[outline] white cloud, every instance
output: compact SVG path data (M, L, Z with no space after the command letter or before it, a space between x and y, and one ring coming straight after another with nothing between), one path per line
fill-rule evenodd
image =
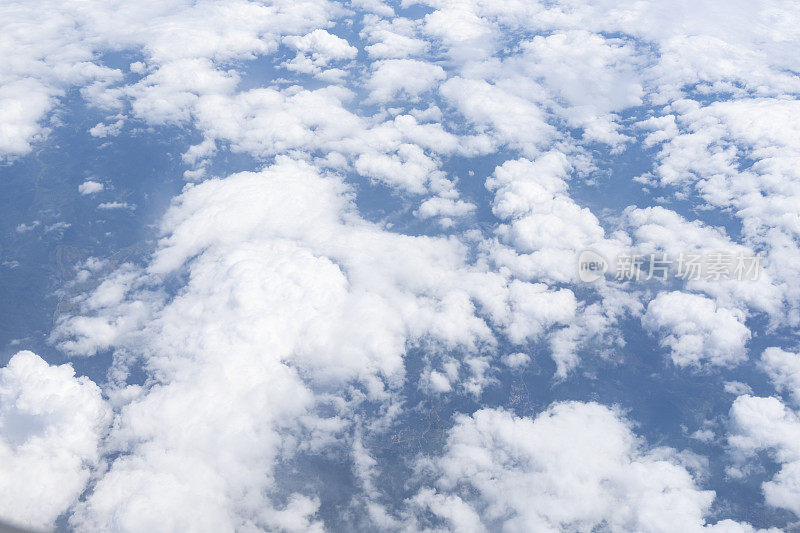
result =
M16 226L15 231L20 234L30 232L42 224L39 220L34 220L29 224L21 223Z
M630 294L615 287L599 285L596 289L600 300L589 304L582 304L577 310L574 318L567 327L557 330L549 336L551 356L556 363L556 376L560 378L564 377L579 364L579 350L591 347L590 353L610 360L615 359L617 350L625 345L625 340L618 326L620 319L627 316L640 316L644 308L639 300L640 296L636 293Z
M527 340L535 339L557 324L566 325L574 319L577 308L577 301L572 291L568 289L548 290L548 286L542 283L534 284L515 280L510 285L510 308L507 321L505 325L506 334L511 342L521 344Z
M644 93L641 70L642 59L633 46L620 39L607 39L586 30L571 30L547 36L539 36L520 44L521 52L506 59L501 72L495 75L497 84L520 96L525 93L539 99L542 105L565 120L569 126L583 129L581 140L602 142L619 149L630 139L618 132L620 126L616 112L641 104ZM591 91L586 90L586 86L593 86Z
M60 232L65 230L72 226L70 225L72 224L61 221L62 222L57 222L47 226L45 229L45 233L56 232Z
M333 61L351 59L355 57L357 49L349 44L346 40L321 29L317 29L303 36L290 36L284 37L283 42L287 44L301 52L311 55L313 61L321 66L324 66Z
M425 53L430 46L428 42L417 37L418 31L418 21L400 17L395 17L390 20L383 19L373 16L364 16L364 28L361 33L371 44L364 48L370 56L380 59L397 58L404 58Z
M487 133L499 143L521 151L527 157L536 157L556 136L556 130L548 124L546 115L541 107L531 100L516 95L483 80L468 79L454 77L449 79L440 86L440 94L469 121L479 133Z
M752 335L745 325L743 313L739 310L718 307L713 300L700 295L677 291L660 293L648 304L646 312L642 318L642 325L652 333L658 335L660 346L670 349L670 357L674 364L681 366L699 367L707 364L712 365L730 366L742 362L747 356L745 345Z
M738 396L753 393L752 388L748 385L744 383L737 381L729 381L724 383L724 389L726 393L731 394Z
M385 183L398 188L421 194L426 191L426 185L432 174L437 173L438 167L438 162L427 156L418 145L403 143L398 146L395 154L387 154L369 151L358 156L355 162L354 167L359 174Z
M617 412L596 403L565 402L553 405L534 418L519 418L504 410L480 409L471 416L459 415L453 428L449 432L444 455L427 459L427 464L437 476L435 487L420 490L409 502L419 519L425 511L442 518L453 531L538 531L593 530L600 527L613 531L701 531L707 528L725 531L753 531L749 526L727 520L708 527L704 520L714 498L714 491L700 490L682 454L670 448L649 448L632 432L630 423ZM412 528L420 528L425 522L414 521Z
M0 22L5 39L0 44L0 55L15 58L0 69L0 156L12 156L26 153L48 133L44 123L47 114L70 87L79 87L86 98L104 109L123 109L122 101L128 97L134 100L134 112L141 117L157 122L188 120L188 107L200 92L208 90L210 80L218 78L217 88L224 86L225 73L216 72L214 62L224 63L236 59L247 59L276 49L282 35L301 35L324 25L340 8L324 0L306 1L280 1L265 5L245 0L236 0L222 4L176 0L165 2L144 1L117 7L94 0L89 2L71 1L47 1L38 3L35 9L23 9L14 2L5 6ZM132 86L117 86L124 79L121 71L102 66L97 56L108 48L142 51L150 72L142 82ZM113 132L102 128L93 130L97 134Z
M324 70L329 64L355 58L358 49L349 45L347 41L322 29L318 29L303 36L286 36L282 41L298 51L297 57L285 63L286 68L298 72L320 76L330 76L335 71L338 78L345 73L338 69L330 69Z
M337 87L331 87L310 91L295 87L282 91L266 88L256 89L240 93L234 97L222 95L209 95L200 100L196 112L198 125L208 137L229 141L235 151L251 153L258 156L269 156L294 150L313 151L323 147L332 151L347 148L340 143L364 128L362 119L344 109L343 103L352 97L351 91Z
M387 17L391 17L395 15L395 10L382 0L351 0L351 5L355 6L367 13L372 13Z
M389 102L400 94L413 98L430 89L447 76L444 69L437 65L424 61L409 59L389 59L377 61L373 65L374 69L366 84L370 92L370 99L379 102Z
M126 529L142 529L166 522L179 529L201 525L223 530L241 521L268 528L286 510L263 500L262 494L277 487L271 471L280 454L290 454L305 442L326 442L348 425L353 407L337 401L336 413L320 418L314 408L330 394L357 387L367 401L388 402L405 377L403 357L409 344L427 342L466 354L450 385L477 396L491 379L488 359L477 355L478 349L495 344L494 328L520 340L542 334L574 313L575 300L570 290L548 291L545 285L513 281L468 263L468 250L454 238L411 237L392 233L357 217L350 199L350 192L334 174L321 174L309 164L280 157L275 165L259 173L243 173L187 187L162 221L164 237L145 271L126 266L106 280L90 297L76 301L82 315L61 318L53 338L65 349L86 355L109 346L142 357L154 382L124 404L110 437L113 448L129 452L114 461L71 520L75 526L101 530L113 522ZM186 272L187 282L176 297L164 300L158 280L174 272ZM435 374L430 381L442 391L447 387Z
M731 432L728 439L731 447L744 457L752 456L759 451L766 450L782 467L773 478L762 485L766 503L774 507L787 509L800 518L800 417L776 398L762 398L745 395L736 399L730 410Z
M792 395L795 402L800 406L800 354L786 351L779 348L772 347L766 349L761 356L761 367L768 375L778 391L785 391Z
M21 81L15 84L5 83L0 87L0 134L0 154L23 154L31 150L31 142L35 142L43 137L46 131L39 123L44 114L50 108L52 100L48 90L32 80Z
M605 240L604 230L590 210L579 206L567 194L568 186L565 180L571 170L571 165L561 152L550 152L532 162L525 159L507 162L496 168L493 176L486 180L486 186L494 195L492 210L497 217L507 222L498 226L496 233L517 252L512 256L501 249L495 251L495 260L516 270L519 275L564 281L577 280L576 259L581 250L591 247L600 249L609 258L617 245Z
M443 220L449 221L453 218L463 217L470 214L475 211L476 207L473 203L458 199L456 200L449 198L438 196L424 201L415 213L415 215L423 219L438 217L443 217Z
M519 345L545 342L551 349L560 378L578 365L578 350L591 346L601 356L624 342L616 320L626 313L641 314L640 294L603 282L587 291L599 300L580 302L566 284L575 281L575 252L591 246L610 256L632 241L639 250L713 246L731 250L766 250L767 276L756 284L686 285L709 296L670 292L652 300L643 321L681 366L731 365L745 357L747 312L767 312L775 324L799 324L796 115L797 6L781 1L731 3L719 17L719 6L609 1L509 2L430 0L418 19L394 16L394 9L380 0L356 0L345 9L335 2L151 0L111 5L100 1L12 2L0 7L0 157L25 154L57 124L47 117L70 87L110 116L88 131L93 136L115 135L125 123L172 124L197 131L200 143L188 150L186 177L204 178L217 150L247 153L269 167L188 187L162 222L164 235L152 261L142 268L123 264L89 294L73 297L79 316L62 317L53 335L61 348L75 355L115 349L115 364L108 396L122 409L109 442L112 451L124 452L103 472L71 523L89 529L319 529L320 498L309 491L266 503L264 494L280 492L271 467L300 448L338 438L354 418L355 396L396 414L393 401L405 378L405 349L421 343L442 345L457 355L426 372L429 390L479 395L492 379L491 359L500 339ZM606 143L615 152L624 149L630 139L628 110L642 120L645 145L662 150L647 186L677 187L677 195L692 200L690 185L710 208L743 222L741 241L666 209L629 209L620 225L632 235L606 233L597 215L570 197L569 179L584 179L602 162L593 143ZM589 497L571 506L581 520L657 524L648 514L665 496L655 489L669 487L676 504L659 506L656 518L668 507L689 529L702 527L707 496L667 451L669 462L639 444L605 448L627 474L603 473L619 491L593 508ZM469 224L476 206L460 197L448 158L503 152L488 182L497 232L485 241L479 230L452 237L414 237L364 221L341 177L372 180L392 188L410 212L446 226ZM555 408L536 419L485 423L511 455L547 459L581 446L564 439L564 451L513 448L499 426L519 427L543 441L549 418L557 431L593 410L623 442L637 441L619 416L597 407ZM484 527L497 511L433 489L419 493L418 502L460 529ZM319 89L293 85L295 79L258 83L260 64L282 45L297 51L287 76L300 71L333 85ZM771 350L761 359L776 386L790 393L796 387L793 353ZM344 87L358 49L331 32L357 30L372 64L357 67L367 76L363 86ZM140 358L150 379L144 388L123 386L130 358ZM513 502L521 514L557 524L563 510ZM102 66L107 50L141 55L123 72ZM778 480L774 501L791 506L790 473ZM187 281L176 294L165 295L166 275ZM634 500L634 493L653 490L652 502ZM100 208L132 208L121 201L101 204ZM386 513L373 512L383 525L394 523ZM478 416L462 420L458 428L478 424ZM595 425L578 428L594 439ZM732 394L747 390L738 385L725 386ZM706 105L722 93L728 101Z
M688 221L675 212L660 206L641 208L627 208L624 213L625 222L633 241L633 248L627 253L637 253L647 256L654 253L658 258L663 252L671 262L671 275L676 276L680 256L695 254L708 257L715 253L731 257L755 257L756 251L745 245L734 242L722 228L707 225L698 220ZM782 312L783 294L767 272L761 272L757 280L743 279L716 280L688 279L685 283L686 289L704 292L715 300L718 306L749 308L776 316Z
M128 210L134 210L136 207L126 202L113 201L111 202L104 202L97 205L98 209L105 210L121 210L119 209Z
M507 366L511 368L516 368L521 367L527 365L530 361L530 355L523 353L519 352L517 353L507 354L503 355L501 359L503 363Z
M89 129L89 133L94 137L100 138L113 137L120 133L124 124L124 120L120 119L116 121L108 124L103 123L99 123Z
M484 244L485 254L497 268L507 268L520 279L554 282L576 282L578 277L577 260L580 253L587 248L598 250L606 257L613 258L622 251L628 240L627 236L618 232L608 237L596 216L589 209L579 206L568 194L568 179L573 168L566 156L559 151L551 151L532 161L525 159L507 161L496 168L492 176L486 180L486 188L493 192L492 211L503 222L495 227L496 241ZM563 377L579 363L577 351L589 342L596 341L602 355L609 348L623 343L619 335L612 332L618 318L641 307L636 296L625 295L600 280L593 288L601 297L601 302L574 308L567 327L553 333L550 338L551 355L557 364L557 374Z
M348 111L355 93L337 85L315 90L305 90L294 86L282 90L263 88L243 92L232 97L221 94L205 96L196 102L197 123L207 138L187 151L186 162L197 163L213 153L216 139L227 142L233 151L249 153L257 157L265 158L288 152L301 151L309 157L317 157L318 164L343 170L351 169L363 176L415 194L421 194L429 190L436 193L446 179L439 169L440 161L436 154L473 153L482 149L481 138L472 137L460 138L446 131L441 124L421 122L412 115L399 115L390 120L380 116L367 119Z
M51 528L56 518L74 505L86 486L93 469L98 468L100 457L100 443L110 421L111 412L103 399L99 388L86 377L77 377L70 365L51 366L32 352L22 351L14 355L6 366L0 369L0 518L22 525L38 528Z
M499 31L488 20L472 11L469 5L452 2L443 2L436 7L440 8L424 16L424 32L442 43L448 54L455 60L460 62L469 60L485 58L496 50Z
M797 224L798 186L800 176L797 172L795 162L800 153L799 135L795 123L786 118L797 112L798 101L782 98L746 98L738 100L717 102L704 106L696 102L683 100L673 103L670 109L676 125L651 125L662 142L653 179L661 185L685 188L691 186L711 207L731 211L741 222L744 241L751 247L765 252L765 273L775 287L769 289L771 300L778 291L789 307L789 312L773 305L771 318L776 322L795 324L800 320L800 294L794 281L800 273L796 267L800 253L795 241L800 229Z
M91 180L87 180L78 186L79 193L82 195L89 195L94 194L103 190L105 186L99 182Z

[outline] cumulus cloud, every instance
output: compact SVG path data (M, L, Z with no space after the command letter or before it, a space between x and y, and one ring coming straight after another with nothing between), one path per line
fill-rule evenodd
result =
M783 350L779 348L772 347L766 349L761 356L761 365L763 370L767 373L777 390L787 392L791 394L795 402L800 403L800 354Z
M487 189L494 193L492 211L499 218L508 222L498 226L496 233L519 254L510 261L504 259L508 254L499 249L495 254L498 262L515 266L520 275L565 281L578 279L575 262L579 252L590 247L603 249L609 257L613 248L606 243L604 230L596 217L589 209L580 207L567 193L568 187L566 180L572 168L565 155L559 152L550 152L533 161L525 159L507 162L496 168L493 175L485 181Z
M751 456L760 451L767 451L780 465L780 469L772 479L763 483L762 488L766 503L771 506L786 509L800 517L800 416L776 398L744 395L737 398L730 409L731 432L728 439L730 446L738 453L746 457ZM742 476L736 469L731 469L731 473Z
M427 342L472 354L495 343L494 328L516 341L534 337L571 318L576 303L570 290L551 291L544 285L510 280L469 263L466 247L453 238L405 237L358 218L346 187L336 175L322 174L306 163L281 157L275 165L260 173L243 173L187 187L162 222L165 235L146 270L121 269L88 298L76 301L82 314L61 319L53 339L75 353L89 354L108 345L143 358L154 383L123 406L110 438L114 446L129 452L115 460L71 518L76 526L103 529L113 521L131 529L148 528L166 519L177 528L207 523L224 529L242 521L266 528L286 509L255 496L277 488L271 474L280 454L290 453L305 439L324 441L341 432L353 415L346 402L325 418L315 414L320 402L327 403L325 392L357 386L368 401L388 401L404 377L404 355L409 343ZM466 356L456 377L470 394L478 394L489 380L486 358ZM187 282L175 299L159 299L158 279L179 271L187 272ZM441 391L448 387L434 374L430 382Z
M371 43L364 48L370 56L380 59L401 58L422 54L430 48L430 42L418 37L419 31L419 21L396 16L390 20L379 18L373 15L364 16L364 28L361 33Z
M509 531L545 531L590 530L600 527L613 531L701 531L707 528L725 531L753 531L748 525L727 521L708 526L704 520L714 499L714 491L701 490L681 453L669 448L649 448L634 434L628 421L613 409L594 403L564 402L552 405L534 418L521 418L500 409L482 409L469 416L460 414L449 433L443 456L428 459L426 466L436 475L435 485L420 491L408 501L420 520L424 511L442 519L450 529L458 531L483 531L501 529Z
M87 180L78 186L78 190L81 195L91 195L101 191L104 189L104 185L99 182L91 180Z
M723 228L708 225L699 220L688 220L672 210L659 206L643 208L627 208L624 213L625 223L633 241L630 253L638 253L645 256L665 254L673 262L670 266L672 274L677 276L680 257L695 254L708 257L718 253L722 257L733 257L731 270L735 270L735 257L751 258L757 255L753 248L733 241ZM704 271L701 276L689 277L684 284L686 289L704 292L722 307L750 308L757 312L765 312L773 316L779 316L782 311L783 293L773 281L769 273L761 272L756 279L738 279L734 276L727 280L702 279L708 273Z
M797 309L798 295L795 284L790 282L798 276L794 259L799 252L794 240L798 231L795 211L798 176L794 162L800 153L796 125L785 119L797 109L797 101L780 98L743 98L739 100L713 103L705 106L693 101L683 100L671 104L671 121L652 125L661 148L652 178L659 184L684 188L691 187L712 207L731 210L741 222L745 243L765 253L765 273L776 287L768 289L774 301L776 292L791 307L788 313L772 305L772 320L792 324L800 320ZM743 158L752 162L742 167Z
M547 118L541 107L527 98L513 94L484 80L453 77L442 84L439 90L442 96L466 118L479 133L486 133L495 139L496 144L505 145L522 152L526 157L534 157L542 152L545 146L555 139L557 135L556 130L547 123Z
M37 220L33 220L30 224L21 223L16 226L15 231L21 234L26 233L32 231L41 225L41 221Z
M303 36L288 36L283 39L285 43L298 51L296 57L285 64L286 68L294 71L323 77L336 78L344 75L344 71L337 69L326 69L328 65L334 62L352 59L356 56L358 50L345 40L322 29L317 29Z
M530 355L520 352L516 352L518 353L507 354L502 357L502 360L505 365L511 368L516 368L524 366L530 362Z
M324 0L313 2L277 2L268 6L240 0L222 6L211 2L192 3L175 0L167 3L145 2L118 7L99 2L47 2L38 4L36 9L25 9L13 2L4 8L2 56L16 58L0 68L0 115L3 125L0 135L0 154L12 156L28 152L34 142L46 135L47 129L43 123L46 115L69 87L84 87L84 95L101 107L121 109L121 100L129 96L134 99L134 110L138 115L159 121L186 119L186 102L196 98L196 90L207 90L209 78L216 74L212 64L202 67L202 61L244 58L275 49L282 34L302 34L324 23L338 8ZM95 53L107 49L127 48L144 50L152 70L141 85L129 88L113 86L124 77L119 70L106 67L96 60Z
M99 387L85 377L76 377L75 372L70 365L52 366L30 351L21 351L14 355L0 373L0 517L10 522L36 528L51 528L58 517L75 504L88 483L93 470L99 466L101 442L111 418L111 410L103 399Z
M61 315L50 339L73 356L114 352L106 393L119 412L107 440L109 469L97 469L95 423L82 424L87 447L70 448L50 476L65 489L40 516L42 526L69 508L73 527L89 529L321 530L322 492L310 485L283 491L274 467L302 452L352 440L354 470L370 499L370 518L383 527L400 527L400 520L378 504L380 465L353 435L358 424L379 426L400 412L410 346L448 353L425 368L416 389L431 394L468 394L480 402L498 361L517 369L541 348L551 353L559 379L578 366L581 349L606 356L625 343L620 317L642 315L646 293L610 282L575 289L575 254L588 246L612 258L621 249L683 251L707 249L766 254L766 274L755 283L689 284L653 298L640 320L680 367L732 366L747 357L747 317L764 312L775 326L800 324L797 138L798 9L782 0L730 3L721 17L716 5L592 1L504 2L432 0L395 8L379 0L356 0L345 6L324 0L230 1L147 0L124 4L50 0L6 3L0 13L0 111L0 158L21 156L35 148L60 121L53 113L65 95L78 95L105 115L88 133L111 138L126 124L190 129L197 143L183 153L189 180L209 177L216 153L247 154L259 170L191 184L175 201L160 225L163 237L144 264L79 270L80 279L100 277L88 293L68 296L76 315ZM410 507L427 510L453 529L605 527L644 530L701 530L713 495L700 489L677 451L647 448L620 414L596 404L564 403L531 420L489 408L458 418L443 456L431 460L440 481L415 495ZM765 488L768 503L796 511L795 413L775 399L740 399L735 403L733 446L744 454L767 449L784 467ZM641 187L690 206L631 208L611 216L572 195L602 181L610 160L636 142L654 162L620 198ZM73 394L46 396L52 426L79 433L73 415L107 422L96 386L18 353L1 378L9 380L29 367L73 385L96 415L61 408ZM423 230L407 236L403 226L371 221L356 207L356 195L372 189L366 181L383 186ZM760 363L779 390L796 398L796 354L770 348ZM143 365L144 385L127 385L133 363ZM112 67L108 51L133 55L132 64ZM260 78L262 66L271 64L289 79ZM9 447L9 464L28 460L25 450ZM489 198L461 195L484 181ZM727 232L701 220L740 221ZM103 185L87 180L78 192L94 195ZM98 479L75 505L93 468ZM729 394L747 393L742 383L726 382ZM30 489L5 486L16 497L27 499ZM100 204L99 209L134 208L120 201ZM41 223L19 225L17 239ZM741 524L721 522L717 529L747 529ZM461 483L474 489L471 497L454 488Z
M356 55L357 49L349 45L348 41L321 29L317 29L303 36L288 36L283 39L284 42L301 52L311 54L312 60L324 66L333 61L337 60L352 59Z
M551 282L577 282L576 260L582 251L589 248L599 250L605 257L614 258L624 247L628 238L619 232L608 236L595 215L588 209L577 204L568 194L569 186L567 182L573 169L566 155L554 150L532 161L525 159L507 161L495 169L493 175L486 180L486 188L493 193L492 212L504 222L497 225L495 230L496 240L485 244L486 255L498 268L508 268L517 278L529 280L543 280ZM581 346L594 339L603 348L622 342L611 330L620 317L641 307L635 297L621 296L620 292L601 281L595 289L600 297L600 302L584 305L578 310L576 304L567 328L555 332L550 338L551 355L557 364L559 376L564 376L579 363L577 353Z
M98 209L105 210L134 210L136 207L126 202L113 201L111 202L105 202L98 204Z
M448 226L452 224L452 219L463 217L470 214L475 211L476 207L473 203L458 199L454 199L438 196L424 201L415 212L417 216L424 219L436 217L441 217L440 220L443 225Z
M423 61L411 59L388 59L379 61L374 64L374 70L367 83L371 99L381 102L389 101L399 93L410 97L414 97L430 89L439 81L446 77L444 69L437 65Z
M670 357L673 363L682 367L699 367L707 364L729 366L742 362L747 357L746 344L752 335L744 322L743 313L739 310L718 307L712 299L699 295L677 291L660 293L648 305L642 320L643 326L652 333L657 335L661 346L670 350Z
M764 351L761 358L761 365L778 391L788 393L795 405L795 410L774 397L757 397L747 394L738 397L731 407L729 443L741 463L758 452L766 451L781 467L772 479L763 483L762 488L766 503L772 506L789 510L800 518L800 413L796 408L800 403L800 356L772 346ZM736 476L746 475L734 465L729 471Z
M521 52L505 59L501 70L491 76L497 84L516 96L532 98L538 105L564 120L571 126L582 130L581 140L605 143L620 151L630 138L619 132L620 126L616 112L641 104L644 93L640 64L643 60L637 53L633 45L621 39L607 39L586 30L569 30L548 36L539 36L520 44ZM584 90L589 84L593 87L592 91Z
M38 140L45 134L46 130L39 122L50 107L52 98L47 89L32 81L20 81L15 84L6 83L0 89L0 119L3 125L0 131L0 153L7 155L23 154L32 149L31 142Z
M91 136L99 138L114 137L120 133L124 124L124 120L120 119L116 121L108 124L103 123L99 123L88 130Z

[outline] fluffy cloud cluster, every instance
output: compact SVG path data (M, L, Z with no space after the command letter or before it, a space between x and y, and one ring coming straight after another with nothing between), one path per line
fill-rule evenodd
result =
M766 503L772 506L786 509L800 516L800 445L800 416L777 399L768 397L756 397L747 395L737 398L731 409L732 434L729 438L730 445L738 452L749 456L761 451L769 451L781 468L773 478L762 485Z
M503 242L510 244L515 252L512 256L503 248L497 248L494 252L497 262L513 267L520 277L552 279L558 281L574 281L578 278L575 263L578 252L588 248L600 248L609 256L621 248L619 243L606 242L604 230L590 210L582 207L569 197L566 179L572 167L563 153L554 152L544 155L532 162L526 159L507 162L495 169L494 175L486 180L486 187L495 194L492 206L493 212L499 219L509 221L497 227L497 232Z
M347 41L322 29L317 29L304 36L286 36L283 41L298 51L297 56L285 65L288 69L302 73L313 74L319 77L337 79L346 73L342 70L337 68L322 70L333 62L353 59L357 53L357 49L349 45Z
M0 368L0 518L21 525L38 528L50 528L59 516L73 506L86 487L94 469L99 466L101 455L100 445L111 420L111 410L102 397L100 388L86 377L76 377L73 369L69 365L51 366L34 353L24 350L14 355L5 367Z
M520 343L572 318L576 304L571 292L508 278L469 264L465 247L455 239L403 236L358 218L343 182L334 175L323 175L306 163L283 158L261 173L243 173L189 187L163 219L164 238L146 270L124 268L100 285L90 298L79 300L84 315L62 320L55 333L65 349L86 354L111 346L142 358L154 382L146 387L124 387L113 394L123 405L109 440L121 452L71 519L76 526L103 529L115 524L128 531L156 527L167 515L174 528L273 527L284 509L271 506L261 495L277 488L271 472L281 455L306 446L322 446L349 426L360 401L389 402L404 376L404 355L409 344L434 343L465 354L463 364L457 366L453 385L474 393L486 384L485 364L476 364L480 349L495 346L494 328ZM187 282L176 297L164 301L156 290L162 278L184 272ZM349 401L334 400L331 394L350 396L352 385L361 391ZM315 414L322 405L335 410L327 416Z
M121 109L120 98L129 95L134 99L134 113L162 122L186 117L187 110L199 93L220 90L237 78L215 68L213 61L226 62L276 50L281 36L301 33L323 25L339 8L325 1L256 3L243 0L222 4L208 0L197 2L171 0L167 2L146 1L117 6L102 2L42 2L34 9L24 2L6 2L2 7L2 39L0 47L3 56L15 58L0 67L0 117L4 126L0 130L0 155L23 154L31 149L31 141L44 135L47 131L41 121L70 86L84 87L84 96L96 104L111 109ZM131 87L111 87L123 78L123 72L99 64L95 54L108 49L117 50L122 48L141 50L145 56L145 78Z
M302 452L326 452L343 443L372 506L369 517L383 527L427 528L426 512L453 530L579 530L605 527L615 531L748 530L732 521L705 524L713 494L700 488L688 466L699 461L673 449L647 448L621 414L597 404L561 403L530 419L489 407L456 419L443 454L429 460L438 482L414 496L403 513L380 508L379 465L361 441L360 431L379 431L402 413L410 347L425 349L425 370L413 389L435 394L467 394L477 401L499 371L497 363L520 369L541 349L556 361L556 377L566 379L586 351L609 356L626 343L619 324L627 316L641 322L679 367L732 366L747 359L748 318L763 313L774 327L800 324L798 189L797 79L800 9L782 0L725 4L677 2L432 0L395 8L379 0L329 1L153 0L124 3L6 1L0 10L0 104L0 158L21 156L46 138L52 112L66 94L77 94L107 118L88 133L110 138L130 125L183 127L196 133L197 143L183 151L189 185L161 220L162 239L144 265L121 264L71 300L78 313L60 318L50 339L70 355L115 354L104 392L115 409L113 427L98 387L25 351L15 356L0 376L0 451L10 472L0 484L9 519L45 527L65 511L73 528L93 530L322 530L321 497L313 484L284 490L275 470ZM608 280L576 289L575 255L589 247L604 254L709 251L766 254L766 273L754 283L693 281L657 294ZM741 396L732 407L732 446L743 455L769 449L783 469L765 488L767 503L798 512L797 414L778 399ZM640 188L662 195L663 206L602 210L604 198L578 201L575 192L602 183L613 159L633 146L655 162L639 176L623 176L619 200L633 205ZM408 230L360 213L355 197L365 191L394 201L425 229ZM764 352L762 366L780 391L799 397L796 354L775 349ZM208 180L217 153L247 154L256 170ZM112 68L106 52L130 51L135 61ZM102 191L104 184L88 180L77 189L87 195ZM43 487L60 489L43 503L34 495ZM145 380L133 385L129 374L141 367ZM33 469L50 473L33 479L19 473ZM99 469L101 439L109 466ZM100 209L134 208L108 201ZM20 224L19 235L42 223Z
M767 290L773 302L779 296L789 307L789 313L773 303L769 307L773 320L794 325L798 320L796 279L799 274L795 266L800 255L795 241L798 233L797 192L798 176L795 163L800 152L796 124L786 120L796 112L798 102L781 98L748 98L729 102L717 102L704 107L693 101L682 100L672 104L668 120L648 125L655 137L653 143L662 145L653 177L660 185L684 189L692 186L710 206L731 211L740 222L745 243L765 254L765 271L776 287Z
M743 322L743 314L735 309L719 308L712 299L699 295L676 291L661 293L648 304L646 312L642 318L642 324L648 330L658 335L660 346L669 348L672 361L679 366L699 366L705 363L716 365L730 365L740 362L746 358L746 344L752 334Z
M752 248L736 242L728 235L724 228L707 225L698 220L690 221L675 212L660 206L641 208L629 208L625 210L625 224L633 241L632 250L645 256L665 254L674 262L669 266L677 276L678 259L683 255L696 254L704 255L721 254L730 257L755 257L756 251ZM779 316L782 310L783 294L780 288L774 283L769 273L761 271L757 279L738 279L720 280L688 279L685 285L687 289L703 292L724 307L748 309L753 313L763 312L773 316Z
M786 351L779 348L769 348L764 351L761 358L762 368L768 375L778 391L789 393L795 402L800 406L800 354Z
M444 455L430 460L429 466L438 476L434 487L421 490L409 502L414 508L435 515L454 531L489 531L501 528L508 531L587 531L602 527L612 532L639 531L655 532L682 531L752 531L752 527L726 520L709 527L704 520L714 498L714 492L699 488L691 471L703 467L695 458L668 448L648 448L632 431L629 423L616 411L594 403L565 402L552 405L535 418L519 418L504 410L482 409L469 416L460 416L449 433Z
M777 389L789 393L795 408L774 397L758 397L747 394L737 398L730 410L731 425L729 439L730 445L741 461L765 450L781 468L772 479L763 483L762 487L766 503L772 506L788 510L800 518L800 409L800 355L775 348L769 348L761 355L762 366ZM732 467L730 472L737 476L747 475L747 469Z

